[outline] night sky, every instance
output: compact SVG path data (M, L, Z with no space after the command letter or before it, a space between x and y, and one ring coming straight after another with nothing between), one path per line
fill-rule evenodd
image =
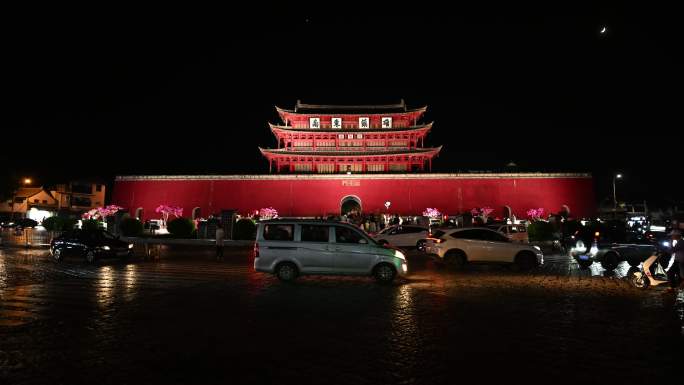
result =
M599 199L610 194L611 175L618 171L625 175L618 188L619 199L665 202L681 200L669 177L681 167L680 119L674 119L681 104L681 66L675 54L682 44L675 11L648 4L601 6L569 2L549 8L486 5L431 8L421 2L411 7L398 5L375 9L352 5L331 9L303 5L247 10L95 9L21 10L6 15L3 46L2 183L27 175L44 184L79 178L111 181L115 174L198 174L266 173L269 167L256 148L277 145L266 123L277 121L274 105L290 108L297 102L330 104L397 103L402 97L410 107L429 105L425 120L436 121L426 145L445 145L440 156L433 163L433 172L501 171L513 160L521 171L586 171L595 174Z

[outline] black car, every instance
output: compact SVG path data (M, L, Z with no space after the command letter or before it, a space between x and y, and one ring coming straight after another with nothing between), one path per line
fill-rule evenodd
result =
M113 257L126 258L132 255L133 251L133 244L122 241L116 236L104 230L85 231L80 229L74 229L52 240L50 250L53 257L56 261L60 261L66 257L71 257L75 256L84 258L87 262L91 263L100 258L106 258Z
M626 261L633 267L637 266L658 251L657 246L628 232L621 224L608 222L609 223L593 223L575 232L572 238L575 243L569 251L581 267L588 267L594 262L599 262L604 269L609 270L615 269L621 261Z

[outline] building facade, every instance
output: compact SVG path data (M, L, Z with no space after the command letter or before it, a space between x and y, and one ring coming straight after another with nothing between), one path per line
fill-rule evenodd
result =
M294 109L276 108L283 124L268 124L278 143L276 150L260 148L261 153L269 160L269 170L279 173L371 173L424 171L431 168L432 159L439 154L441 147L429 148L423 146L424 140L431 128L433 123L419 123L427 107L408 109L403 100L399 104L364 106L339 106L303 104L298 100Z
M572 216L582 217L593 216L596 210L592 177L587 174L554 174L530 173L508 174L443 174L429 173L433 159L440 153L442 147L424 147L424 141L433 123L420 123L427 107L408 108L402 100L399 104L366 106L339 106L303 104L298 101L293 109L276 108L282 124L268 124L278 143L274 149L259 148L269 163L269 173L260 175L119 176L115 179L112 203L125 207L139 219L159 218L153 209L162 204L182 207L188 217L205 217L231 208L244 215L266 207L274 207L281 216L312 217L341 214L350 209L366 213L388 213L406 215L421 215L426 208L436 208L447 215L457 215L475 208L490 207L498 217L514 215L521 219L529 209L543 208L550 213L569 211Z
M436 208L444 214L454 215L487 206L494 209L492 215L501 217L509 213L523 219L527 210L542 207L548 212L570 211L571 216L587 217L595 214L593 181L590 175L583 174L380 174L338 175L298 174L293 175L129 176L116 177L113 194L113 201L143 219L159 218L154 209L162 203L182 207L187 216L203 217L218 213L223 209L234 209L244 215L266 207L275 207L280 216L311 217L340 214L350 203L364 213L397 213L403 215L420 215L428 207Z
M12 199L0 205L0 213L5 217L12 218L27 217L39 222L43 219L60 213L69 214L78 214L104 205L106 185L102 184L86 182L72 182L49 187L21 187L14 194Z

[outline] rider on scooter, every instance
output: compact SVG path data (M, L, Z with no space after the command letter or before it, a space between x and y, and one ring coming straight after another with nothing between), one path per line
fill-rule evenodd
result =
M669 234L671 237L671 243L667 250L670 255L674 254L674 261L667 274L670 285L669 292L674 292L682 280L682 274L684 274L684 242L682 242L682 235L680 231L674 228Z

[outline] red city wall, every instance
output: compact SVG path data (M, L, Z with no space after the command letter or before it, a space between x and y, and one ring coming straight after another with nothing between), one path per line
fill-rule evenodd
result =
M222 209L236 209L242 215L264 207L273 207L283 216L316 216L340 212L341 201L348 196L356 196L361 202L363 212L385 212L384 202L391 201L390 212L405 215L419 215L426 207L434 207L446 214L456 214L477 207L489 206L495 210L493 215L501 217L504 206L509 206L517 217L523 218L527 209L543 207L547 212L558 212L563 204L569 206L573 217L593 216L596 210L592 179L588 176L551 176L540 174L533 176L510 176L491 174L487 176L448 174L416 174L412 175L360 175L356 176L336 175L239 176L193 177L121 177L116 180L113 191L113 203L125 207L133 214L138 207L144 208L143 219L158 218L154 210L160 203L183 207L185 216L190 217L194 207L201 207L201 216L205 217Z

